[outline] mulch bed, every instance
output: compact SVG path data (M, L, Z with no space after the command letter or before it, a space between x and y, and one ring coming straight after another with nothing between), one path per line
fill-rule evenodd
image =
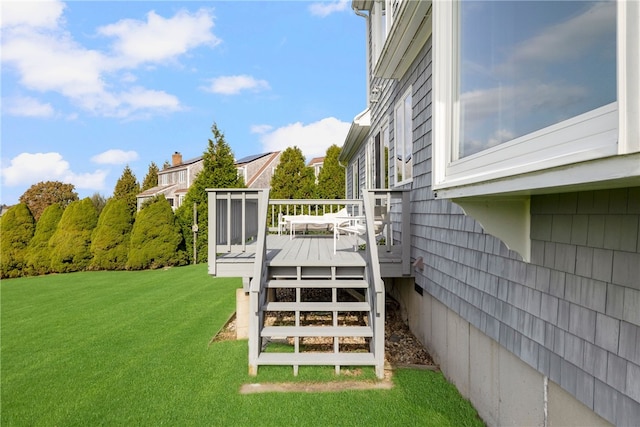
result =
M387 363L391 368L396 367L409 366L427 369L437 369L437 366L429 354L424 347L411 331L402 318L400 307L399 303L392 298L387 296L385 311L385 358ZM215 341L232 340L236 338L235 325L235 313L229 320L225 326L211 341ZM318 351L322 351L325 345L329 350L333 344L306 339L305 344L312 346ZM277 319L273 318L267 320L267 323L272 323L278 321L287 321L287 319Z

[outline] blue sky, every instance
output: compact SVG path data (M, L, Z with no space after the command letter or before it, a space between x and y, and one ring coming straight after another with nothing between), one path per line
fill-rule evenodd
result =
M127 163L141 182L151 161L161 166L177 150L187 159L201 155L206 148L211 126L215 120L237 158L298 145L308 160L323 154L330 144L342 144L354 116L365 108L365 21L352 12L349 1L312 2L308 1L165 1L155 2L137 1L1 2L2 47L1 140L1 204L14 204L25 190L39 181L54 180L73 183L81 198L97 193L109 196Z

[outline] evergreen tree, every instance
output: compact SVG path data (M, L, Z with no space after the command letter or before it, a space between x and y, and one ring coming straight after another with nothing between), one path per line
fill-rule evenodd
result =
M129 166L127 165L124 170L122 175L117 182L114 190L113 199L122 199L126 201L128 207L131 209L132 213L137 210L137 194L140 193L140 187L135 176Z
M49 242L49 246L51 253L51 271L62 273L86 270L91 260L90 246L92 233L96 226L98 218L96 209L89 197L78 201L72 202L65 210L56 229Z
M207 188L244 188L244 181L238 174L232 150L225 140L224 135L214 122L212 127L213 139L208 139L208 148L203 154L203 168L197 176L187 194L182 204L176 212L182 231L185 242L189 260L193 261L193 204L197 204L198 230L196 251L197 250L197 262L207 262L208 249L208 197Z
M280 161L273 174L271 181L271 188L270 197L277 199L302 199L315 197L315 176L312 168L306 166L304 157L301 150L297 147L288 147L281 155Z
M334 144L327 149L323 166L318 176L318 197L325 199L344 199L345 195L345 169L340 164L338 159L341 150L338 146Z
M36 221L39 220L40 216L47 207L56 203L61 203L63 207L74 201L78 200L78 195L73 184L66 184L59 181L48 181L44 182L40 182L31 186L19 199L20 203L26 204L29 208Z
M37 222L34 237L29 243L27 259L27 274L34 275L39 275L46 274L51 272L51 255L48 243L55 231L64 211L64 209L61 204L57 203L46 208Z
M169 203L164 196L159 196L146 206L138 213L131 233L130 246L126 268L130 270L137 270L151 268L159 268L169 266L181 265L185 263L186 257L184 250L184 242L175 216Z
M130 236L134 220L133 215L124 199L111 199L106 205L98 220L97 226L93 233L91 244L91 251L93 258L90 265L91 269L100 270L124 270L126 267L127 257L129 249Z
M158 175L159 169L157 165L153 162L150 163L147 174L144 179L141 187L141 191L147 190L157 186L158 184Z
M26 204L21 203L9 209L0 219L0 277L5 278L11 278L23 276L26 266L27 250L28 244L33 237L35 230L35 222L34 218Z

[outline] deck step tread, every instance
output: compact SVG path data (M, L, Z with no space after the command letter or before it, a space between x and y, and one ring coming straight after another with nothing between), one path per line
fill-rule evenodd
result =
M373 337L373 329L369 326L283 326L269 326L263 328L260 335L263 337Z
M258 356L257 365L331 365L354 366L362 366L375 365L376 361L375 356L371 353L361 352L363 353L320 353L316 352L298 353L267 353L263 352Z
M302 311L306 312L313 311L323 312L328 311L337 311L341 312L358 311L366 312L371 310L370 304L365 302L268 302L263 307L263 311Z
M266 284L266 288L367 288L369 283L362 279L338 279L334 280L326 279L304 279L300 280L294 279L269 279Z

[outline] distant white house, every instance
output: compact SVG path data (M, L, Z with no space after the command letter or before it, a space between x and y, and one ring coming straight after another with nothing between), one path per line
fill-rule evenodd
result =
M324 163L325 157L315 157L310 160L308 164L309 167L313 168L315 177L317 182L319 174L322 169Z
M137 207L139 211L143 203L147 200L163 194L175 211L180 206L197 175L203 168L203 160L202 156L183 161L182 153L176 152L172 155L172 164L158 172L158 185L137 195ZM281 152L278 151L249 156L235 161L238 172L244 179L245 185L249 188L264 188L269 187L273 172L279 161Z

